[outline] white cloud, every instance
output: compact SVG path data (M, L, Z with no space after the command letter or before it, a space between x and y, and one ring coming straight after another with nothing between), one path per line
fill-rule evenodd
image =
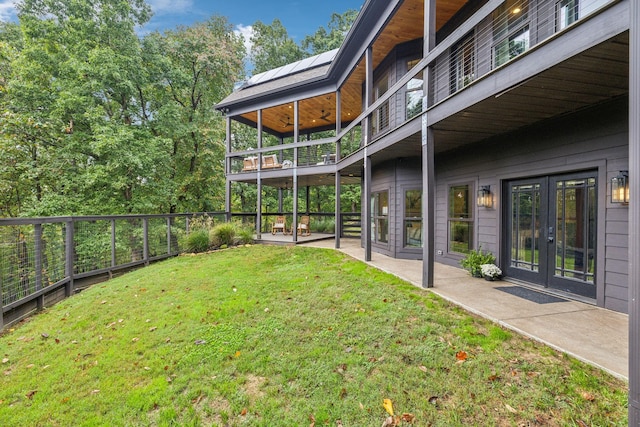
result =
M147 0L147 2L151 7L155 15L159 15L172 13L175 14L182 14L189 13L193 6L193 0Z
M6 22L15 17L16 12L15 7L16 0L0 0L0 21Z
M252 45L251 38L254 32L252 25L247 26L241 25L243 24L238 24L233 32L237 35L241 35L244 39L244 45L246 49L247 55L249 55L251 50Z

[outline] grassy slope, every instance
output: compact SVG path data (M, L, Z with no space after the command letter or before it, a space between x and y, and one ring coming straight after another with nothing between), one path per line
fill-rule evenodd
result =
M391 398L397 413L413 413L416 425L552 425L626 425L627 384L536 343L467 314L432 295L331 250L252 246L198 256L186 256L159 263L94 287L51 308L1 337L0 414L1 425L195 425L308 426L314 418L317 425L379 426L385 418L382 399Z

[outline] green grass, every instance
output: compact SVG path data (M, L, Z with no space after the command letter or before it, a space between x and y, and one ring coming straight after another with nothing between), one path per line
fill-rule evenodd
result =
M315 418L315 425L380 426L386 417L382 401L391 398L397 413L415 414L414 426L579 426L627 425L627 385L611 376L484 320L472 316L429 293L332 250L305 248L250 246L196 256L184 256L159 263L93 287L8 330L0 339L0 419L3 425L24 426L106 425L111 426L183 425L204 426L309 426Z

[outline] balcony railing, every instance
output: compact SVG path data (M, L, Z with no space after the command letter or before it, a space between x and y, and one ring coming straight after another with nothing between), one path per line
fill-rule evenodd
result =
M425 69L430 68L429 92L427 109L468 87L484 76L502 67L551 37L570 28L607 5L614 4L618 0L542 0L537 3L520 0L489 0L422 59L412 62L407 73L401 77L384 93L335 137L317 141L316 146L311 142L286 143L257 150L267 154L275 154L282 164L288 159L287 166L317 166L331 163L324 160L333 154L337 162L348 157L363 147L364 119L369 118L367 132L371 137L369 143L396 130L418 116L423 109L423 92L420 88ZM245 157L255 155L250 151L228 154L232 160L231 173L248 172L242 166ZM392 109L384 107L391 104L405 107ZM299 144L309 144L302 149Z

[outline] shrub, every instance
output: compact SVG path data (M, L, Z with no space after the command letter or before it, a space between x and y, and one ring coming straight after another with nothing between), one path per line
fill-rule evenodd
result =
M481 268L480 266L484 264L495 264L496 259L494 255L489 252L483 252L479 246L478 250L472 250L459 262L464 269L468 270L471 275L475 277L482 277Z
M236 234L237 234L238 243L243 244L248 244L253 242L254 240L254 233L253 229L248 227L238 226Z
M235 242L236 227L231 223L224 223L216 226L210 231L209 236L209 241L213 247L218 247L223 245L232 246Z
M186 241L186 251L192 253L198 253L207 251L209 248L209 236L206 230L201 229L193 231L187 236Z

